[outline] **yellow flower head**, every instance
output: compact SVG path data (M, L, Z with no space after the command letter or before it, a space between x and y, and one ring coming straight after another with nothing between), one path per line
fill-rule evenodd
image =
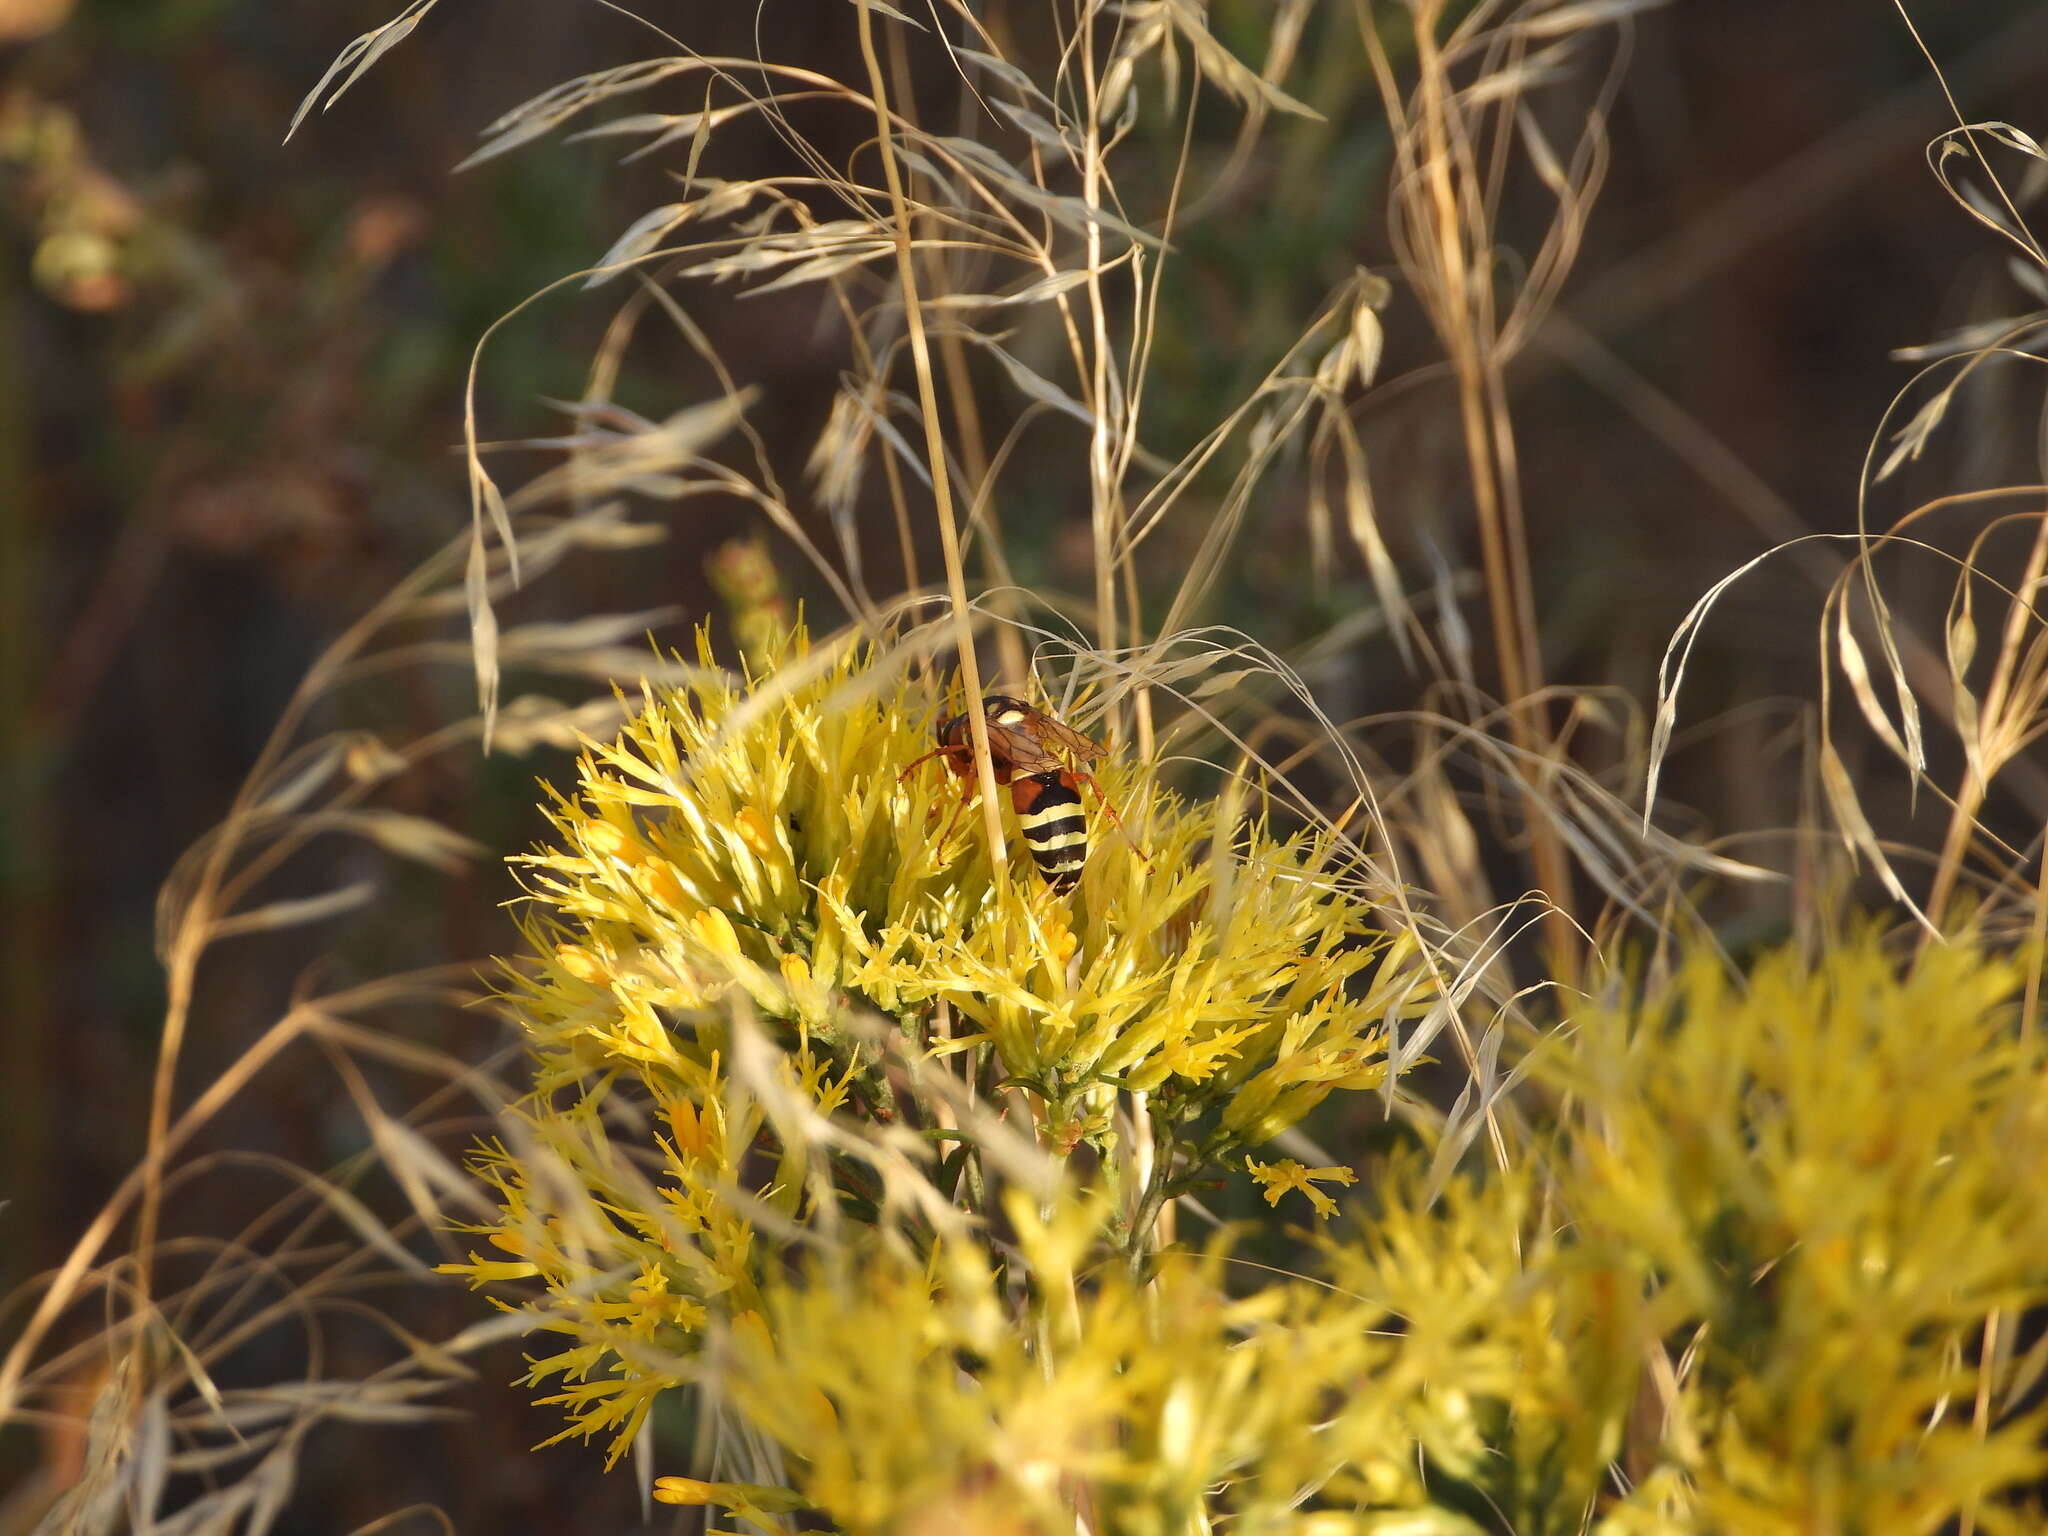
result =
M1262 1186L1267 1204L1276 1206L1287 1191L1297 1190L1307 1197L1319 1217L1327 1220L1337 1209L1334 1199L1314 1186L1325 1181L1348 1186L1356 1181L1356 1173L1348 1167L1323 1167L1311 1169L1291 1159L1282 1159L1268 1165L1247 1158L1247 1168L1255 1182Z

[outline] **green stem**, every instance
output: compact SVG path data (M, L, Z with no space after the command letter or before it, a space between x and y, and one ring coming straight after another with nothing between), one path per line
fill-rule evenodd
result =
M1151 1235L1167 1199L1173 1180L1173 1166L1178 1148L1177 1126L1169 1124L1158 1142L1154 1164L1131 1220L1125 1243L1125 1255L1134 1273L1141 1271L1146 1261L1152 1256Z

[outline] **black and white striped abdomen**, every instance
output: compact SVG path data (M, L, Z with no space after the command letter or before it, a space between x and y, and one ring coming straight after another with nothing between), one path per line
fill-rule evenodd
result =
M1020 824L1039 871L1054 889L1065 894L1078 884L1087 853L1086 825L1077 786L1064 771L1054 771L1018 780L1012 792Z

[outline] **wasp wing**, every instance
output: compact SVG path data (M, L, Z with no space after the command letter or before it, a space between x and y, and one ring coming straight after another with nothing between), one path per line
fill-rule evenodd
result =
M1063 766L1059 758L1047 751L1035 726L1046 723L1041 715L1007 726L985 717L991 755L998 763L1022 775L1032 775L1057 769Z
M1052 716L1038 713L1032 723L1040 740L1044 741L1048 738L1062 747L1081 763L1091 762L1106 755L1106 748L1089 737L1071 728Z

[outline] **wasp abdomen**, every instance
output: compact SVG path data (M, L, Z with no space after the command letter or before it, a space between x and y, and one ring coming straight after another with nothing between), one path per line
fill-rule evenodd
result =
M1013 787L1013 800L1020 826L1040 872L1055 891L1065 893L1077 886L1087 853L1086 825L1076 781L1062 770L1021 778Z

